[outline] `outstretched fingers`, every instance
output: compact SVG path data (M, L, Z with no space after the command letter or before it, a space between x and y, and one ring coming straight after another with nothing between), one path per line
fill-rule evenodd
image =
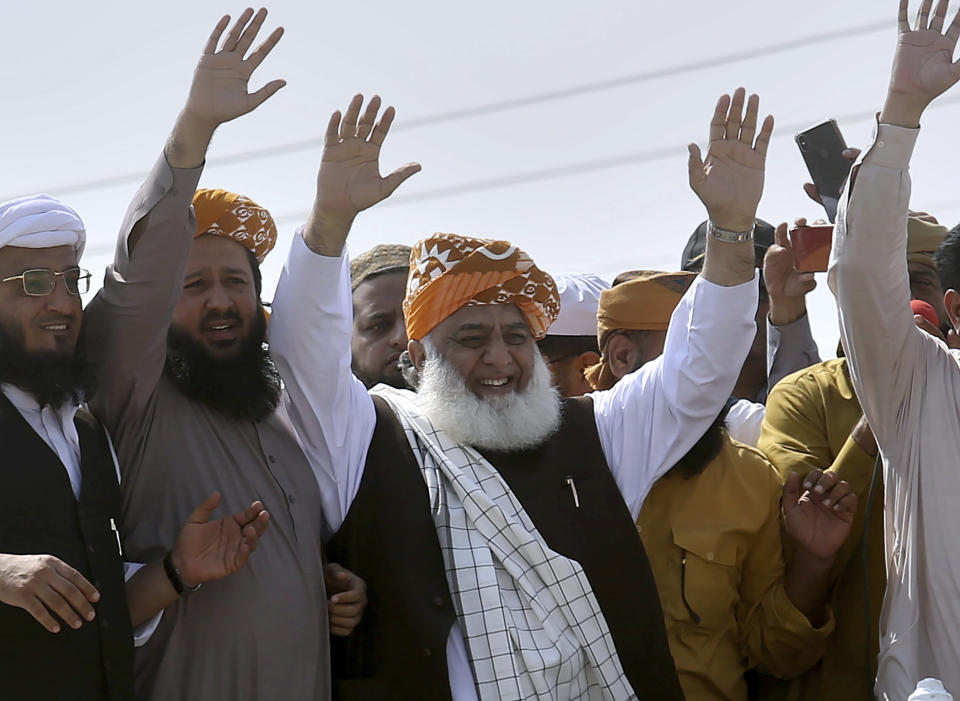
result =
M193 512L188 517L186 523L200 524L207 523L220 502L221 498L221 494L216 490L203 502L195 508Z
M933 0L922 0L921 4L918 11L916 26L916 30L925 30L928 28L930 11L932 6Z
M709 142L719 141L723 139L725 134L727 114L730 106L731 99L729 95L723 94L718 100L710 125L709 138Z
M752 93L747 102L746 113L740 131L740 141L752 147L756 133L757 121L759 106L759 96Z
M692 189L697 193L701 185L705 178L704 167L701 150L697 144L692 143L688 145L688 168L689 182Z
M330 117L325 134L325 145L332 145L338 143L340 139L339 133L342 116L341 112L337 110Z
M357 128L357 124L361 107L363 102L363 98L362 94L357 94L352 99L341 121L339 135L341 139L356 138Z
M221 48L222 51L233 51L236 47L244 28L250 20L253 15L253 9L248 7L240 15L227 35Z
M277 44L284 33L284 27L277 27L249 56L244 62L248 65L251 73L257 68Z
M960 39L960 8L958 8L951 23L946 31L946 35L956 44L957 40Z
M359 139L366 140L370 135L375 125L377 115L381 105L381 99L378 95L374 95L369 102L360 119L357 126L356 135Z
M237 42L234 50L242 56L247 52L262 27L267 15L267 10L261 7L256 13L251 21L244 29Z
M283 87L286 85L286 81L282 79L278 79L268 83L255 92L250 94L250 98L253 104L252 110L258 107Z
M774 126L774 116L768 115L763 122L759 133L754 144L754 148L759 154L765 158L767 153Z
M213 54L216 50L223 32L229 24L230 20L230 15L224 15L217 24L211 33L203 50L203 54Z
M393 106L388 106L381 117L379 121L375 126L370 136L370 141L378 146L382 145L388 133L395 116L395 110Z
M725 138L728 140L738 140L741 126L743 109L745 98L745 88L737 88L734 92L725 125Z
M933 17L930 25L930 29L941 33L943 27L948 7L948 0L939 0L935 9Z
M900 0L898 16L898 33L902 34L910 31L909 17L908 10L909 0Z

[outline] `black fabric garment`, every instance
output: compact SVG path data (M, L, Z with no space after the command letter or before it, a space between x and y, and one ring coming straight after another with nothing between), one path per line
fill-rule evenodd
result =
M362 623L349 639L336 642L333 666L336 696L341 699L450 699L445 653L447 636L455 618L424 480L398 420L383 401L375 397L377 422L360 487L341 529L328 544L329 557L364 578L368 585L368 604ZM552 550L578 561L583 567L607 621L623 668L639 698L666 701L683 698L668 644L655 583L640 538L603 455L589 398L564 401L562 427L538 449L520 452L484 454L505 479ZM576 506L569 481L573 480L580 506Z
M133 639L126 598L122 562L110 519L119 524L120 512L119 487L105 434L90 414L79 411L75 422L80 440L82 485L79 501L74 496L66 470L59 459L1 392L0 395L0 491L6 504L0 512L0 554L51 554L73 567L97 588L102 598L94 606L96 618L75 630L62 622L59 634L50 633L24 609L0 603L0 697L14 699L53 699L126 701L133 698Z

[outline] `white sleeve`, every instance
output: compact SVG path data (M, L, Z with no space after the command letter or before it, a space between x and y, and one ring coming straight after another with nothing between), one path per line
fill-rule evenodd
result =
M147 643L154 633L160 621L163 614L162 608L158 613L143 623L133 629L134 646L139 647ZM129 581L137 571L144 567L144 563L138 563L124 562L124 577L125 581Z
M734 440L752 447L757 447L765 414L765 405L747 400L739 400L732 405L726 417L726 423L729 435Z
M907 218L911 187L908 166L919 130L879 124L873 143L866 149L852 172L848 192L841 200L827 282L837 298L841 336L853 383L865 415L884 452L898 440L901 423L906 420L905 403L915 391L926 387L927 363L938 356L947 359L946 349L916 327L909 303L910 296L906 258Z
M673 313L668 330L663 355L625 377L612 389L591 394L601 444L609 466L634 519L638 517L641 506L653 483L689 451L719 414L733 389L756 333L755 318L758 300L758 278L756 274L753 281L730 287L719 286L701 277L697 278Z
M367 453L376 423L373 401L363 384L353 375L351 367L352 302L349 278L349 263L345 253L336 259L312 253L298 231L294 238L289 257L282 271L272 308L269 326L270 350L285 385L285 402L300 444L317 478L321 490L328 537L338 530L360 485Z

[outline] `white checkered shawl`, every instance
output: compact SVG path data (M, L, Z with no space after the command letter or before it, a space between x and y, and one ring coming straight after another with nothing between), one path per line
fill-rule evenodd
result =
M496 469L473 448L456 443L420 414L415 393L381 387L373 392L388 402L403 427L426 483L455 609L463 632L481 700L552 699L624 700L637 698L624 672L606 622L581 564L551 550Z

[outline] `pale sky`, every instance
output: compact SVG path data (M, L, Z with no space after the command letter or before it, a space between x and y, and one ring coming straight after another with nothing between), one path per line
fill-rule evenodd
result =
M864 145L871 135L872 115L881 105L896 37L896 0L810 0L800 3L747 1L629 2L621 0L454 3L435 0L375 1L359 5L281 0L270 4L265 34L279 23L287 33L251 81L254 88L280 76L288 85L255 113L220 127L200 185L244 193L273 212L281 231L278 246L264 264L264 298L270 300L292 236L312 202L322 134L330 112L345 107L353 93L378 94L399 113L380 159L385 173L410 160L424 166L391 200L359 216L348 246L356 253L382 242L412 243L430 232L441 231L512 240L550 272L594 272L608 278L634 268L676 270L685 241L706 213L686 183L686 142L703 143L717 96L741 85L761 95L761 111L777 117L759 216L773 223L823 215L800 189L807 176L792 134L834 116L850 145ZM0 46L3 86L0 114L0 200L43 191L69 202L85 220L89 239L84 261L99 285L128 202L160 151L188 89L192 69L208 34L223 13L238 14L244 8L213 0L79 3L58 0L5 7L6 37ZM949 227L960 221L960 197L948 171L960 110L960 92L928 110L913 163L913 208L930 211ZM809 301L814 331L824 357L832 357L837 338L836 310L823 275ZM242 155L275 150L268 157Z

